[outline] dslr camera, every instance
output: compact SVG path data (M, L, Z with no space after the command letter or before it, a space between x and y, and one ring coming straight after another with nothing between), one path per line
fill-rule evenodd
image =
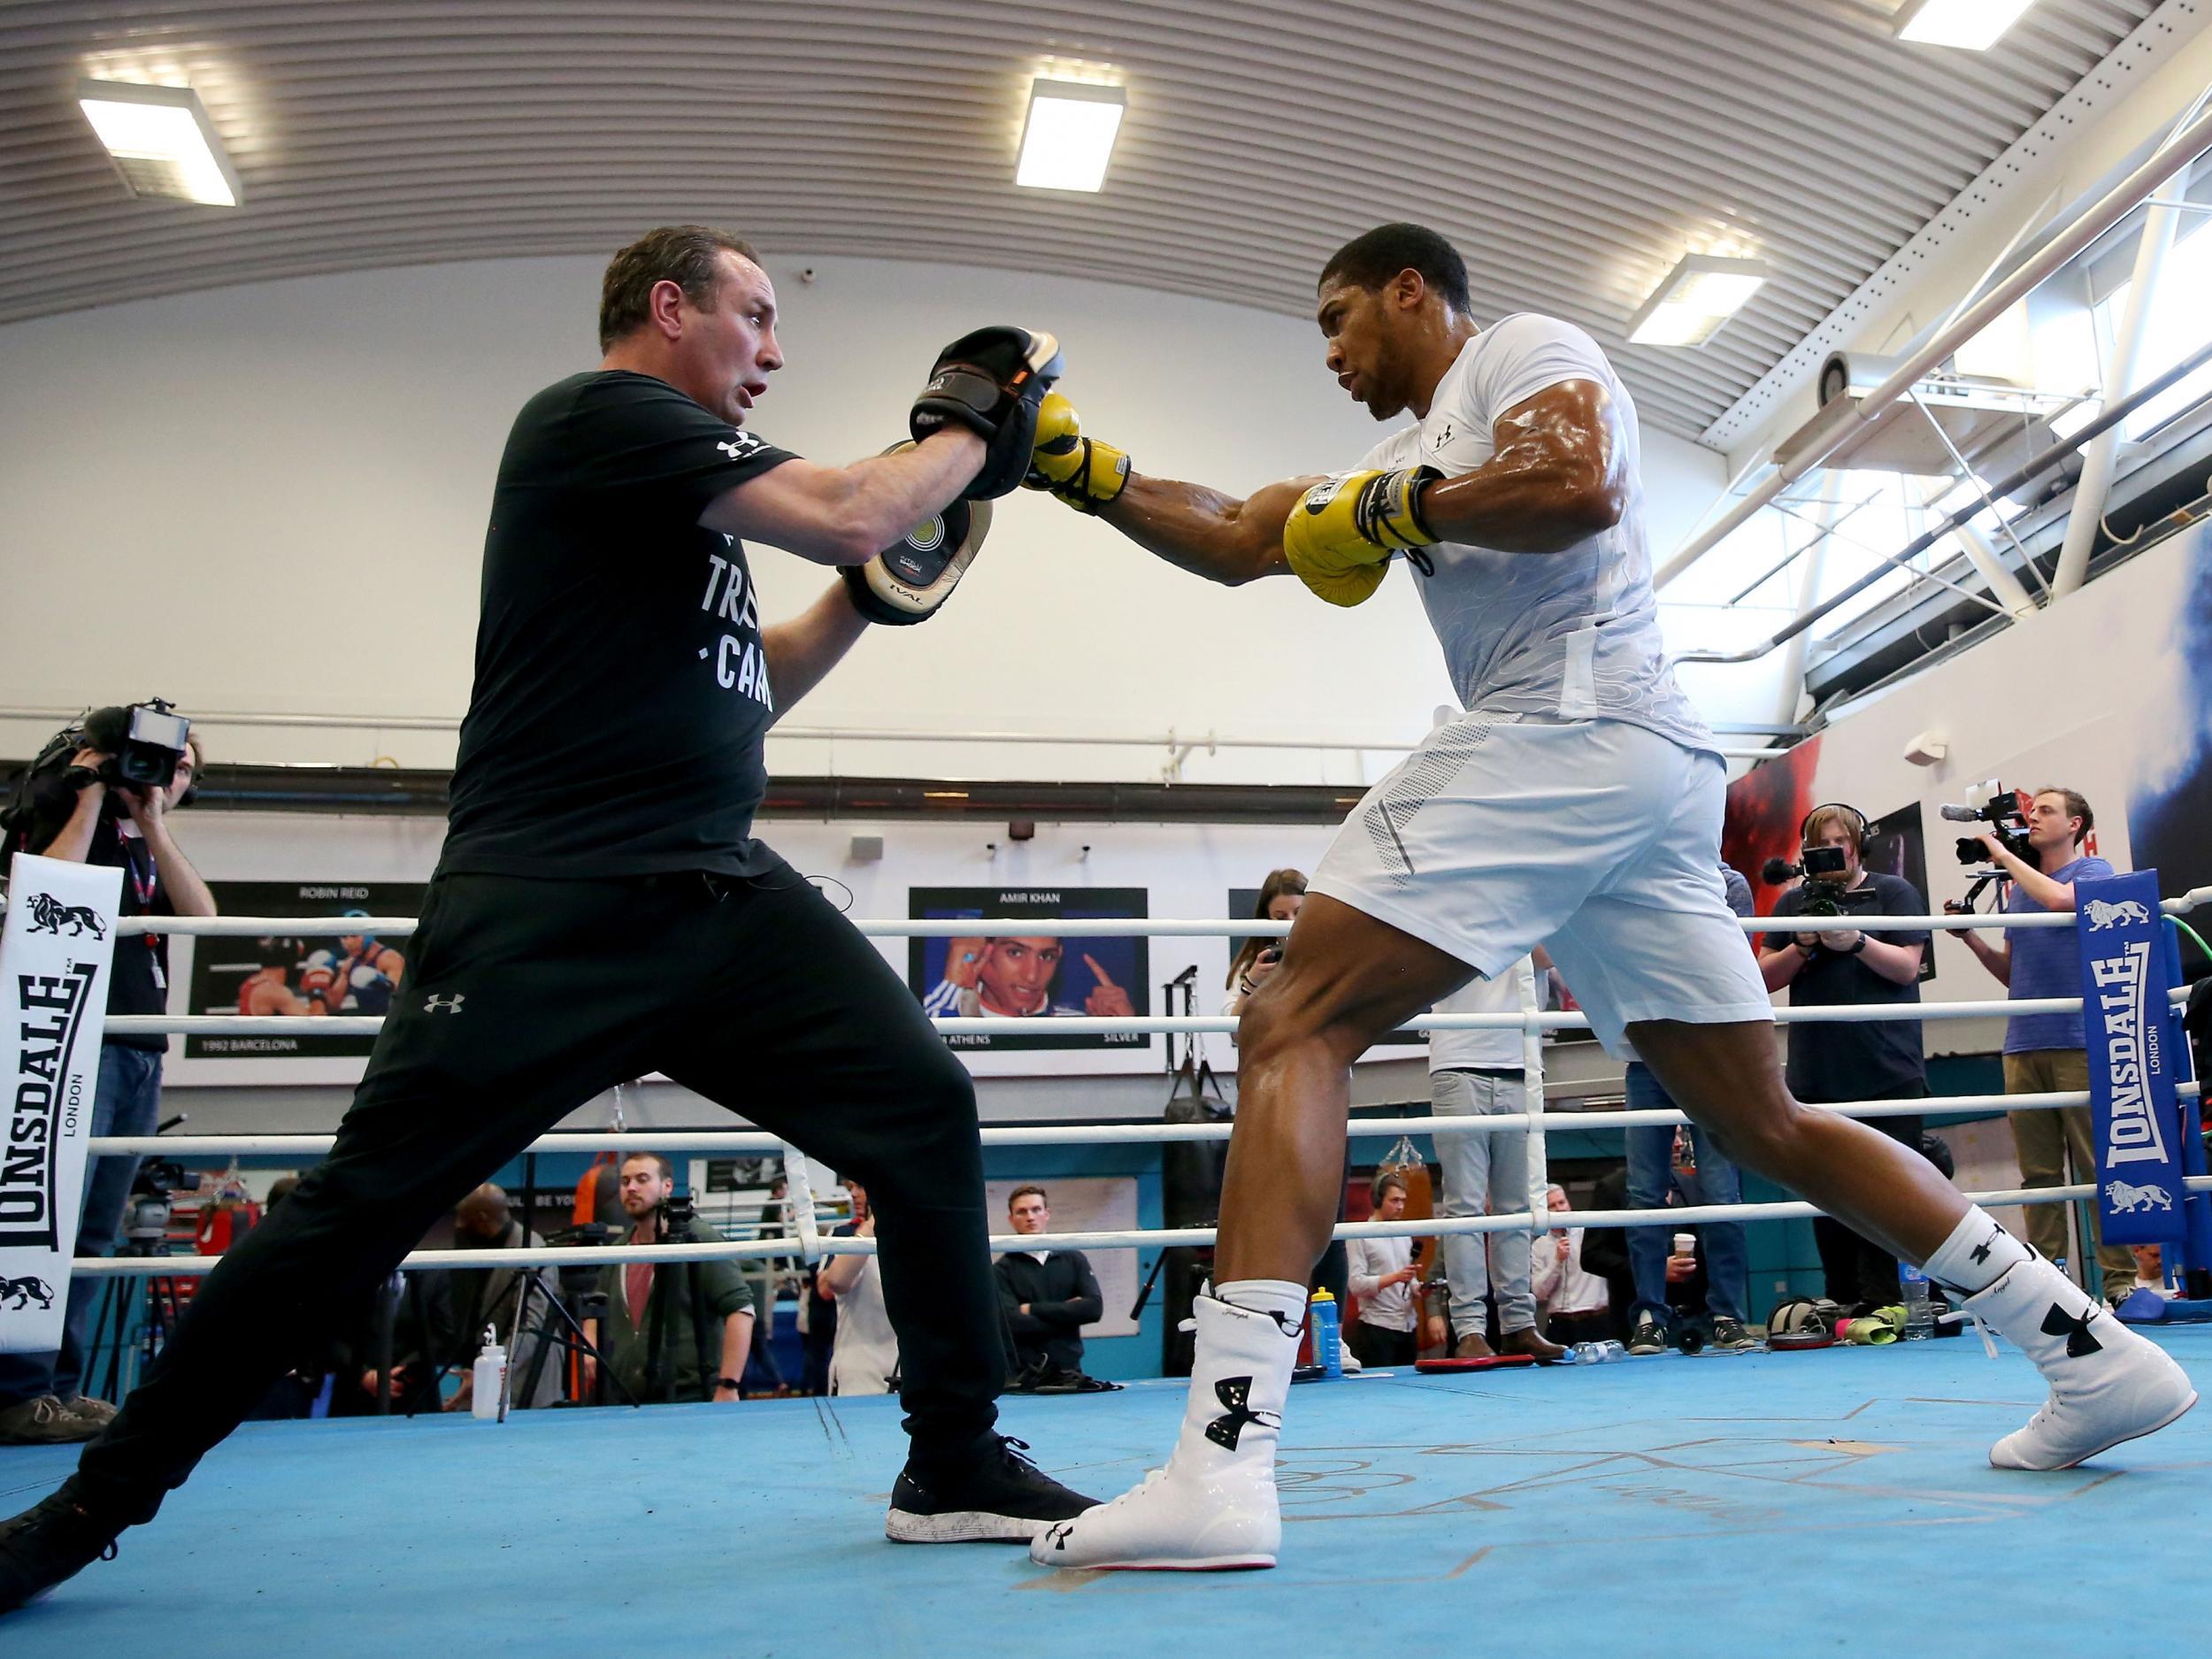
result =
M1972 786L1964 792L1968 798L1965 804L1945 803L1939 808L1939 816L1948 822L1990 824L2001 845L2016 856L2033 864L2036 858L2027 838L2027 822L2018 807L2016 793L1995 779ZM1961 865L1985 864L1992 862L1986 846L1978 836L1962 836L1955 841L1955 855Z

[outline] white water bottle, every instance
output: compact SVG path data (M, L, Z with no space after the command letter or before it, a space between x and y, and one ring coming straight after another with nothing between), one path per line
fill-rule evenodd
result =
M1924 1340L1933 1335L1934 1326L1928 1280L1923 1271L1909 1263L1900 1262L1901 1286L1907 1321L1901 1333L1906 1340Z
M506 1379L507 1356L497 1341L495 1327L487 1325L484 1334L484 1347L473 1363L472 1374L472 1414L480 1420L498 1418Z

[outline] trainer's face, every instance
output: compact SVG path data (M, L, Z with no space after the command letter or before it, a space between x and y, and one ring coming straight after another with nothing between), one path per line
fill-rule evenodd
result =
M979 971L984 998L1004 1012L1024 1014L1036 1011L1044 1001L1049 987L1061 964L1063 950L1057 937L996 938L987 946Z
M658 1164L649 1160L640 1159L626 1163L622 1167L619 1177L619 1197L623 1209L634 1219L641 1219L666 1200L673 1189L672 1179L662 1175Z
M1316 318L1326 341L1325 365L1343 388L1378 420L1392 419L1408 408L1407 376L1397 336L1399 314L1404 308L1400 280L1375 292L1342 280L1331 280L1317 294Z
M1049 1210L1042 1195L1033 1193L1025 1193L1010 1205L1010 1218L1015 1232L1021 1234L1033 1234L1044 1233L1048 1223Z
M734 426L742 426L755 402L767 390L767 376L783 365L783 356L775 334L777 316L773 288L765 273L741 255L725 249L718 256L721 273L711 310L695 309L687 299L680 306L682 330L676 345L680 388Z

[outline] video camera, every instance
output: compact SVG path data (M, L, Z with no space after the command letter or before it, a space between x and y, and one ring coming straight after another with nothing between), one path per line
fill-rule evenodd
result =
M1967 804L1942 804L1938 810L1944 820L1963 823L1983 822L1991 825L2000 844L2015 856L2032 864L2037 860L2027 838L2027 820L2019 809L2016 792L2004 787L2000 780L1993 780L1966 788ZM1961 836L1955 841L1955 855L1962 866L1993 863L1987 847L1978 836Z
M88 780L65 776L72 759L81 749L92 749L108 756L93 775L111 788L142 792L169 787L187 750L191 722L165 700L152 697L142 703L90 710L51 736L30 765L17 776L10 803L0 817L0 842L11 849L34 841L29 833L37 820L68 816L73 787ZM111 793L102 810L110 816L120 815L123 804ZM180 804L190 804L196 789L196 782Z
M1802 915L1826 917L1840 916L1847 913L1832 884L1816 878L1842 874L1847 867L1847 853L1841 847L1823 847L1802 848L1801 861L1793 864L1778 857L1770 857L1761 868L1762 879L1769 886L1780 887L1802 876Z

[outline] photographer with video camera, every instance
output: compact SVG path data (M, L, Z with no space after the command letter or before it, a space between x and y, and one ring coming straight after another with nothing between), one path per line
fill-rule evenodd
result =
M213 916L217 909L210 890L170 833L168 814L190 800L201 758L188 721L158 699L146 703L96 709L55 736L19 780L5 816L4 850L123 870L120 915ZM72 1286L61 1348L56 1353L0 1355L0 1443L58 1443L88 1440L116 1414L114 1405L81 1395L86 1329L96 1294L96 1282L79 1277ZM103 1044L88 1132L93 1136L146 1136L156 1133L165 1038L109 1036ZM107 1010L110 1016L157 1016L167 1012L168 960L165 937L119 936L114 945ZM112 1250L140 1160L105 1156L88 1161L74 1254L104 1256Z
M2075 910L2077 881L2116 874L2109 862L2081 850L2094 825L2093 811L2080 793L2062 787L2037 790L2024 816L2012 794L1993 785L1985 803L1972 808L1944 807L1945 818L1986 819L1994 828L1958 842L1961 861L1982 864L2008 887L2002 908L2007 913ZM2002 944L1992 944L1986 931L1969 930L1959 934L1983 966L2008 987L2009 1001L2079 995L2081 980L2077 941L2072 929L2007 929ZM2090 1084L2080 1015L2017 1015L2008 1020L2002 1057L2008 1094L2085 1091ZM2097 1180L2090 1107L2083 1106L2008 1113L2024 1187L2034 1188ZM2138 1265L2127 1248L2104 1244L2094 1205L2090 1210L2106 1302L2121 1302L2137 1285ZM2062 1263L2069 1255L2066 1206L2039 1203L2025 1208L2028 1240L2046 1258Z
M638 1402L736 1402L751 1344L755 1318L753 1293L737 1262L724 1260L661 1264L641 1260L611 1264L602 1271L609 1317L586 1321L586 1338L599 1348L611 1374ZM723 1235L695 1217L690 1198L676 1196L671 1161L657 1153L640 1152L625 1156L619 1169L620 1203L633 1223L628 1242L638 1245L718 1242ZM592 1387L592 1362L586 1358L587 1388Z
M1769 989L1789 988L1793 1007L1919 1002L1918 979L1929 936L1925 932L1870 933L1850 925L1854 916L1926 914L1926 899L1908 880L1865 868L1868 825L1863 813L1834 802L1814 808L1801 824L1801 856L1796 866L1771 859L1762 873L1770 884L1802 877L1778 895L1772 915L1832 917L1838 926L1817 932L1768 933L1758 956L1762 975ZM1799 1024L1789 1028L1786 1079L1791 1092L1804 1103L1920 1098L1928 1093L1919 1024L1906 1018L1863 1022ZM1846 1307L1869 1311L1900 1301L1896 1259L1879 1245L1822 1216L1813 1224L1830 1299ZM1917 1149L1924 1125L1920 1115L1867 1119L1875 1129Z

